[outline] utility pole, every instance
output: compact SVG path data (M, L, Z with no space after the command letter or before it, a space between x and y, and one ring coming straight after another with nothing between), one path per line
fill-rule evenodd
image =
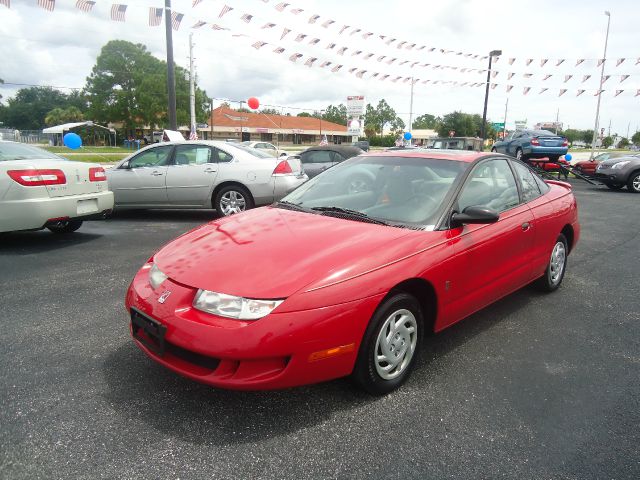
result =
M506 126L507 120L508 102L509 98L507 97L505 104L504 122L503 125L503 138L502 136L503 142L506 137Z
M490 83L490 79L492 63L492 58L495 56L500 56L503 52L500 50L494 50L489 53L489 64L487 72L487 77L485 95L484 103L483 116L481 128L482 148L483 150L484 148L486 125L487 107Z
M165 24L166 38L167 60L167 80L168 102L168 114L169 128L172 130L177 130L176 101L175 82L175 78L173 54L171 7L171 0L165 0Z
M611 118L609 123L608 130L608 135L610 138L611 134Z
M190 91L190 134L196 134L196 125L195 102L195 87L193 61L193 40L192 42L193 33L189 33L189 69Z
M414 77L411 77L411 85L410 102L409 123L408 127L408 131L411 132L412 130L412 120L413 106L414 90L414 86L415 82L414 81ZM410 145L411 143L411 139L408 141Z
M559 108L558 106L557 112L555 126L555 133L557 136L558 131L559 113Z
M590 157L590 159L593 159L594 155L596 139L598 134L599 122L599 112L601 100L601 93L603 82L604 74L604 70L606 62L606 55L608 40L610 21L611 16L609 11L604 11L605 15L608 17L603 59L601 71L600 84L598 92L597 106L593 138L592 139L592 147Z

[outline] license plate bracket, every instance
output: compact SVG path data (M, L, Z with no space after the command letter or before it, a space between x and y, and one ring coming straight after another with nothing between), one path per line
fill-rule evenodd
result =
M131 310L131 325L133 336L137 340L150 350L157 355L163 357L165 350L165 343L164 338L166 333L167 327L156 320L150 317L138 310L132 307Z

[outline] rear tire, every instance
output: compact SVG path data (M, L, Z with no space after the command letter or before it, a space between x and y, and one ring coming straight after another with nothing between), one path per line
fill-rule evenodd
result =
M254 207L254 203L250 193L246 188L238 185L229 185L219 190L214 199L214 207L219 216L227 216L247 210Z
M632 173L628 181L627 186L628 190L631 192L636 193L640 193L640 171L637 171Z
M352 376L356 384L373 395L382 395L390 392L400 387L408 377L415 363L422 341L424 320L418 301L412 296L403 292L388 297L378 308L372 317L364 334Z
M518 160L523 161L525 160L522 149L521 148L517 148L515 152L515 158Z
M79 229L83 222L82 220L66 220L64 221L59 221L48 225L45 227L52 232L58 234L62 234L71 233Z
M606 186L610 189L616 191L617 191L621 190L624 186L624 184L615 184L607 183Z
M535 282L535 286L540 290L544 292L552 292L558 289L563 280L566 271L567 259L569 250L566 238L562 233L557 238L551 253L547 267L544 274Z

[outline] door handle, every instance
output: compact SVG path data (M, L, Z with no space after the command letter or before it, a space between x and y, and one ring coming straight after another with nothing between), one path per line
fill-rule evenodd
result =
M150 174L153 176L161 176L164 174L161 172L155 171Z
M207 173L215 173L218 171L214 169L205 169L204 172Z
M521 225L522 230L525 231L529 230L531 227L530 223L528 222L526 222Z

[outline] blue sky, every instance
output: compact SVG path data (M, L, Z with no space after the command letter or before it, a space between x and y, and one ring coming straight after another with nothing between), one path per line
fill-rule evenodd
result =
M555 119L557 111L563 124L576 128L593 128L599 75L595 59L602 57L607 19L604 9L611 11L611 25L605 74L612 75L603 88L600 125L625 135L629 126L632 134L640 123L640 97L633 96L640 87L640 54L639 3L629 0L604 2L586 1L437 1L294 1L281 13L273 8L279 1L245 0L204 0L193 9L190 0L172 0L174 10L186 14L180 29L174 33L175 62L187 67L189 31L194 31L198 83L214 98L244 99L255 95L264 104L313 109L345 101L346 95L365 95L369 103L384 98L408 121L410 84L369 78L372 73L421 78L415 87L414 118L423 112L441 115L456 110L481 114L485 88L434 84L433 80L463 83L485 82L486 75L459 69L485 69L487 62L455 53L486 55L492 49L502 49L503 55L494 67L498 73L490 82L498 84L490 93L488 116L495 121L502 121L507 97L509 101L508 122L527 119L530 124ZM145 44L154 55L165 59L164 27L148 27L148 6L162 6L163 0L118 0L129 5L126 23L109 21L110 1L99 0L90 15L75 10L75 0L57 0L53 14L38 8L35 0L11 0L11 10L0 5L0 76L5 82L72 87L82 87L103 44L112 39L123 39ZM198 19L230 29L216 32L207 26L197 30L189 29ZM429 47L419 51L394 48L401 40ZM341 56L325 47L331 43L350 48ZM20 87L5 84L0 93L9 98ZM355 68L368 71L361 79L343 70ZM219 12L226 3L234 9L219 20ZM296 64L287 60L292 53L304 54ZM245 12L254 16L248 25L239 19ZM388 47L378 36L399 39ZM313 67L303 66L308 57L318 57ZM269 44L257 50L250 45L261 40ZM344 64L342 72L331 73L330 66ZM307 21L314 13L321 17L314 25ZM335 24L323 29L322 22L335 19ZM272 53L278 45L286 49L284 54ZM305 9L297 16L289 11L296 7ZM363 40L361 33L370 31L375 35ZM308 35L301 43L294 40L299 34ZM284 27L293 31L280 40ZM329 68L320 68L321 61L331 61ZM351 26L342 35L338 33L342 25ZM308 44L313 37L321 40L316 46ZM612 95L616 89L626 90L616 98ZM260 29L266 23L276 23L276 27ZM576 59L591 59L576 67ZM457 68L433 69L434 64ZM616 68L617 58L628 58ZM448 54L438 53L440 48L453 51ZM532 87L527 96L522 93L526 86ZM360 49L363 53L354 57L350 53ZM541 68L540 61L546 58L551 59ZM369 52L375 55L369 59L361 58ZM350 36L355 27L363 31ZM385 60L399 58L389 66ZM620 84L621 74L630 76ZM510 93L505 90L508 84L514 85ZM577 98L577 89L587 90ZM558 98L561 87L568 91ZM566 59L557 67L557 59ZM528 57L535 60L526 66ZM510 57L517 60L509 66Z

